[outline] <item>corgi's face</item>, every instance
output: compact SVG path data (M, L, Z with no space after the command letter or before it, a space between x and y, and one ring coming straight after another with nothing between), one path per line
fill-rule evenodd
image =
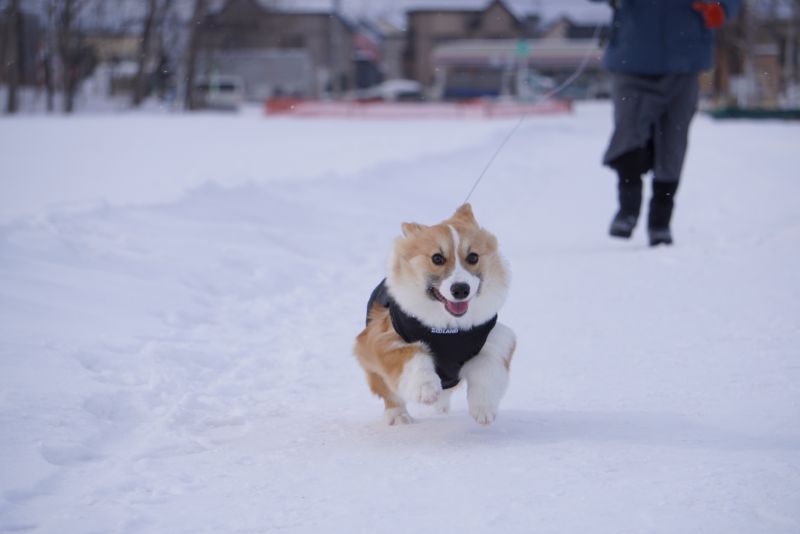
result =
M506 297L509 280L508 270L499 252L496 238L477 224L469 204L465 204L448 220L433 226L426 226L414 223L403 223L402 228L403 235L395 241L387 282L391 294L404 310L429 326L447 326L454 325L465 328L480 324L492 318L502 305Z

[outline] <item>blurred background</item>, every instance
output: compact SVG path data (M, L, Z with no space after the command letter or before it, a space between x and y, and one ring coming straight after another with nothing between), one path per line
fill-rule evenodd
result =
M599 61L611 9L582 0L406 0L398 1L362 0L0 0L0 87L3 108L7 113L92 111L155 105L172 109L237 109L240 105L288 97L306 100L460 100L476 98L533 99L570 75L586 55L591 58L584 75L561 96L571 99L605 98L609 87ZM800 3L796 0L748 0L739 19L716 33L716 68L703 77L703 94L716 107L796 108L800 99Z

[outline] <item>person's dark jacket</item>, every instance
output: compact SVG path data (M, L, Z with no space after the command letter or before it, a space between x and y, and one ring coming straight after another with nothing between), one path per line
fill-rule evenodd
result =
M697 73L711 68L713 61L713 30L707 29L703 15L692 7L696 0L617 0L610 29L608 42L604 57L604 65L609 71L633 74L660 74ZM740 0L720 0L727 21L735 17L740 7ZM608 0L589 0L596 2Z

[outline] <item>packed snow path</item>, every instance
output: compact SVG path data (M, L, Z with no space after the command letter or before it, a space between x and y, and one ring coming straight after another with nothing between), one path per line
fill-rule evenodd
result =
M794 124L696 121L675 217L675 247L648 249L641 226L628 243L605 236L614 207L613 176L598 163L610 129L610 107L587 104L571 116L530 118L501 154L471 199L479 221L497 235L514 273L509 301L500 316L520 337L507 396L494 426L482 429L467 414L463 393L454 395L454 411L444 418L412 405L415 425L385 427L380 400L372 397L350 350L370 291L383 276L386 256L402 221L437 222L455 210L511 122L267 120L259 116L101 116L70 119L24 118L0 121L0 510L0 531L47 533L439 532L656 533L694 532L800 532L800 205L800 127Z

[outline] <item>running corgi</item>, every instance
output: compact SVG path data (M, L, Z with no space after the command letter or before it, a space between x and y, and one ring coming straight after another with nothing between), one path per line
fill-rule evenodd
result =
M464 204L448 219L437 225L427 226L415 223L402 223L402 235L396 239L389 263L388 275L373 291L368 302L366 328L357 336L354 353L366 373L370 389L384 401L386 421L391 425L411 423L412 419L406 409L406 402L417 402L435 406L440 413L448 413L450 396L461 379L467 382L467 397L470 414L480 425L489 425L495 420L500 401L507 387L510 364L517 342L512 330L497 321L497 315L506 298L510 280L509 269L499 251L496 237L479 226L469 204Z

